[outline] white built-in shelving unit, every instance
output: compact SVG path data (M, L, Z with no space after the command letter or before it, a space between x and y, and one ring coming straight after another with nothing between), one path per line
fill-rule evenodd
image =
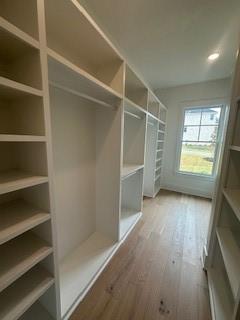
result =
M55 319L59 318L56 290L58 281L56 269L55 248L53 233L54 212L51 199L51 164L49 151L50 139L50 132L48 124L48 106L44 86L44 74L43 69L48 66L44 64L41 31L37 1L6 1L2 0L0 6L0 146L1 152L0 171L0 314L2 320L26 319L25 315L26 311L32 312L32 307L38 305L42 312L38 315L43 319L42 315L48 315L49 319ZM24 10L23 3L27 6Z
M150 197L155 197L159 191L161 186L161 178L163 159L163 151L165 135L166 109L165 107L158 99L153 93L149 92L148 101L148 109L149 113L147 119L146 142L145 164L144 177L144 195Z
M235 79L233 86L233 92L229 115L229 121L222 168L216 196L214 200L213 216L208 245L208 258L205 266L207 270L211 302L212 316L214 320L240 320L240 197L240 138L240 104L238 99L240 91L240 58L238 57Z
M159 189L161 151L163 147L165 121L163 113L165 108L140 77L135 73L77 0L1 0L0 7L0 146L1 153L0 173L0 320L33 320L68 319L73 311L142 215L143 185L146 167L147 123L153 122L156 128L156 136L154 157L155 164L153 181L155 194Z

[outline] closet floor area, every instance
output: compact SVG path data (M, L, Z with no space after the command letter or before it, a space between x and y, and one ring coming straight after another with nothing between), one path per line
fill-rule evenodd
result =
M165 191L161 191L155 199L145 199L142 218L112 259L85 298L79 305L70 319L75 320L153 320L159 319L176 320L211 320L207 280L201 264L201 256L210 216L211 200Z

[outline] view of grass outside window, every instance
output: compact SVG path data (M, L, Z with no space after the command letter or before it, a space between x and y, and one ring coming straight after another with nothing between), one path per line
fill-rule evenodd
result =
M179 171L186 173L197 174L209 176L213 175L217 137L218 135L219 124L221 112L221 107L207 107L203 108L198 108L186 109L184 115L184 123L181 146L181 153L180 158Z

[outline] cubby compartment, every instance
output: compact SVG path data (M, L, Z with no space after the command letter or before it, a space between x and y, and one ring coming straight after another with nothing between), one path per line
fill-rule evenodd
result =
M160 104L160 108L159 119L163 122L165 123L166 122L166 118L167 112L166 107L162 104Z
M144 112L134 107L130 107L130 106L125 100L124 105L124 128L123 151L123 157L122 178L123 178L136 171L144 167L144 163L145 142L146 120L146 116Z
M123 61L106 37L102 34L96 25L77 1L53 0L49 0L45 2L47 44L50 49L48 52L50 57L50 68L53 74L57 72L59 76L51 78L56 81L60 81L62 85L69 86L74 85L76 91L76 82L70 80L70 74L68 73L68 79L64 79L64 67L58 66L61 64L65 65L65 71L70 68L75 70L78 75L78 82L81 82L83 85L79 84L79 90L87 82L88 87L94 87L96 82L101 87L101 83L106 86L105 90L112 91L112 94L122 95L123 91ZM63 21L67 21L71 16L71 23L63 23ZM87 88L83 87L82 92L87 93Z
M25 312L29 308L39 299L42 298L44 299L44 294L47 295L49 290L54 284L54 279L51 273L47 269L40 265L37 265L23 275L17 280L4 290L0 294L0 303L1 307L0 312L0 316L1 320L12 320L19 319Z
M0 141L10 139L19 141L24 140L35 141L33 140L43 141L45 137L44 114L42 97L38 97L30 94L19 92L15 92L15 90L9 89L7 93L0 85Z
M228 191L224 191L224 195L221 208L219 221L219 225L217 228L217 235L225 266L234 298L236 300L240 287L240 267L239 263L240 259L240 222L238 213L232 200L232 195Z
M14 191L47 182L48 181L47 174L46 146L46 144L41 142L0 142L0 151L1 155L0 166L0 194Z
M0 5L0 17L1 17L21 30L36 39L38 39L38 27L37 4L37 0L1 0Z
M39 49L28 43L19 38L12 33L6 30L0 25L0 40L1 44L0 51L0 77L17 82L17 83L29 86L38 89L42 89L41 77L40 58Z
M53 318L44 306L38 301L37 301L18 319L21 320L52 320L56 319L55 317ZM44 295L43 296L44 298Z
M50 220L51 218L50 207L49 192L49 188L48 184L43 184L36 186L27 188L9 193L0 195L0 245L5 243L10 240Z
M160 114L160 103L158 99L149 91L148 100L148 112L149 112L154 116L157 118L159 118Z
M98 104L90 102L77 96L51 86L50 91L51 113L53 141L53 159L55 170L54 180L55 184L55 195L60 276L61 312L63 317L68 315L76 303L81 300L87 289L114 252L118 238L120 198L120 173L122 112L121 108L106 108Z
M158 140L164 141L165 132L162 130L158 130Z
M235 189L233 190L239 189L240 191L240 165L239 167L240 159L240 152L233 150L231 150L229 160L227 177L225 187L227 189Z
M138 77L130 68L127 64L126 66L125 77L125 97L132 101L139 106L146 110L147 110L148 102L148 90L146 86L144 84Z
M224 320L232 319L234 303L234 299L231 290L230 286L226 272L223 259L220 248L218 242L216 242L215 247L213 259L211 268L208 269L208 278L210 299L212 314L213 319L217 319Z
M139 219L141 215L142 207L143 185L143 168L133 173L126 179L122 180L121 191L121 212L120 223L119 238L122 239L136 223Z

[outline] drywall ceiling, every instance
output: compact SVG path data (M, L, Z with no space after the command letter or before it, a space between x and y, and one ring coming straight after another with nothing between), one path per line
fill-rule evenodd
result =
M224 78L230 76L233 69L238 43L240 26L240 0L112 0L79 0L113 41L116 45L144 79L154 89ZM208 55L215 51L219 51L221 55L219 59L211 64L207 60Z

